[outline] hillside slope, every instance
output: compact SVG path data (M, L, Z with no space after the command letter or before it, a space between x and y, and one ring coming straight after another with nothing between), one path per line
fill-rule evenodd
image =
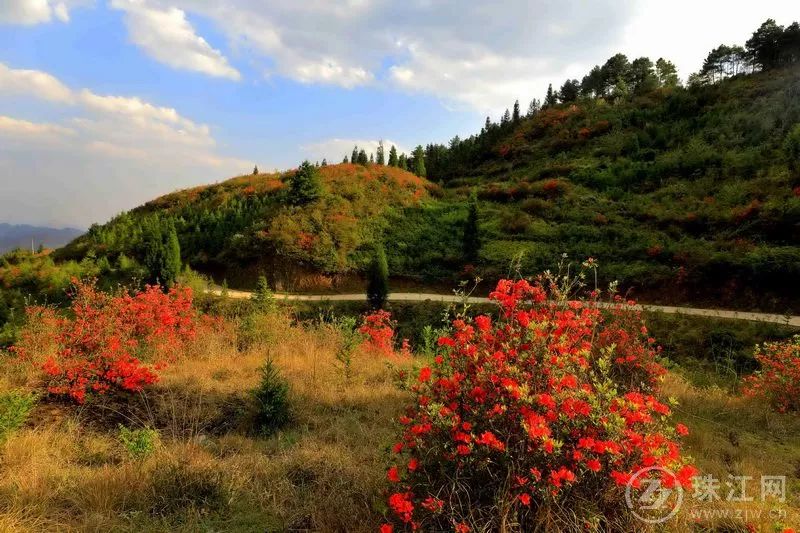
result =
M525 274L555 268L564 255L572 261L597 258L601 283L617 280L636 297L649 302L785 312L800 310L800 190L800 163L788 147L793 136L800 142L800 69L794 68L738 76L710 85L656 89L645 94L615 99L583 98L500 124L487 124L480 134L445 146L429 145L424 154L430 182L392 166L343 164L320 167L325 194L306 206L287 202L286 183L293 173L241 176L221 183L168 194L92 230L57 254L57 258L81 259L91 252L111 266L143 258L142 230L154 220L176 225L184 262L240 287L252 286L257 273L266 273L277 289L314 291L338 286L364 269L373 241L385 242L391 275L450 288L456 280L478 275L489 281L508 275L513 263ZM462 252L468 195L477 192L480 247L476 260L468 261Z
M333 277L358 272L369 259L372 245L384 231L390 210L419 204L429 197L429 190L436 187L429 182L399 168L342 164L321 167L317 170L322 186L321 196L306 204L296 205L290 200L287 184L293 178L293 171L282 174L263 174L240 176L217 184L180 191L161 197L120 216L101 226L93 226L86 235L58 252L58 258L80 259L90 253L107 258L111 269L121 261L142 260L144 253L144 235L149 224L174 225L177 231L183 262L238 284L250 282L260 273L266 274L275 287L291 290L314 288L333 284Z
M480 198L482 246L477 267L484 277L495 278L508 272L509 264L517 258L526 273L554 267L563 252L574 261L591 256L599 259L601 279L618 281L648 300L788 310L800 294L800 218L800 163L786 150L789 136L800 137L800 68L790 69L735 77L714 85L659 90L611 103L603 99L580 99L573 103L554 106L518 121L490 125L479 135L451 142L449 147L429 145L426 151L429 178L444 184L447 202L461 202L473 188ZM430 208L416 207L406 210L406 224L391 224L388 241L410 244L404 236L414 232L444 239L460 230L459 223L441 224L432 219ZM400 272L441 274L457 266L446 258L428 262L429 243L421 239L419 248L407 247L393 260ZM423 261L410 261L408 257L424 257Z

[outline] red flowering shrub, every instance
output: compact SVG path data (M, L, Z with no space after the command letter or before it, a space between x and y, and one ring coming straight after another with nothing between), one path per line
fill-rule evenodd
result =
M752 375L745 378L745 393L750 396L754 396L763 398L770 402L779 412L800 411L800 335L787 340L776 342L769 342L756 347L754 357L761 364L761 369Z
M59 317L52 313L44 313L51 323L55 345L52 355L47 355L42 367L48 379L47 389L51 394L65 395L82 404L91 393L103 394L115 390L137 392L158 380L157 370L163 365L163 360L171 357L186 339L193 338L196 332L196 315L192 307L192 290L186 287L175 287L165 294L160 288L148 286L143 292L113 296L97 290L92 285L75 281L75 291L72 298L71 316ZM31 344L22 342L14 351L23 358L34 358L40 355L31 351ZM28 314L35 317L34 309Z
M455 320L451 336L439 338L440 351L431 367L422 368L411 389L416 401L399 420L403 427L402 438L393 448L399 459L387 475L393 486L388 502L395 523L409 529L480 531L514 530L529 531L547 523L549 530L571 530L589 525L598 530L633 530L623 492L635 472L650 465L669 468L677 477L664 476L663 482L688 486L696 470L682 459L676 437L687 432L686 427L672 428L667 421L671 409L655 397L657 378L664 370L654 361L655 351L639 315L618 298L607 313L596 300L570 301L553 286L503 280L489 296L500 306L499 320L481 315L470 321Z
M393 348L395 333L395 323L392 319L390 312L383 310L379 310L366 314L362 318L362 324L358 330L365 338L362 347L368 352L385 355L389 355L393 353Z

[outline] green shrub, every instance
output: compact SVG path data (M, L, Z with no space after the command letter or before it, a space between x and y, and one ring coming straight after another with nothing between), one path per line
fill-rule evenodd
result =
M128 453L133 459L140 460L145 458L154 452L159 442L159 436L158 431L150 428L134 429L130 429L120 424L119 428L118 439Z
M251 297L253 304L257 311L264 312L269 312L275 309L275 302L274 295L265 276L259 276L256 288Z
M358 321L356 317L352 316L343 316L339 317L334 317L332 321L333 326L337 329L341 336L341 341L336 353L336 359L342 366L342 371L346 379L350 379L352 375L352 357L355 350L363 340L363 336L358 329Z
M288 383L270 359L261 369L261 379L259 385L253 392L253 396L255 403L255 410L254 425L257 432L262 435L269 435L287 424L290 420L289 399L289 387Z
M35 396L25 393L17 391L7 391L0 394L0 444L2 444L11 434L23 425L36 402Z

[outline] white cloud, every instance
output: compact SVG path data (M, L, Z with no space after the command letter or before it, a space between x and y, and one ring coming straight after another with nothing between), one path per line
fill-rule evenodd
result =
M405 91L426 93L441 98L447 106L460 105L488 113L500 113L516 99L542 98L549 82L557 87L568 78L580 78L594 65L621 51L633 58L643 55L672 58L678 65L684 78L699 65L707 51L721 42L743 42L760 22L771 15L786 23L797 17L795 3L778 0L765 0L730 9L730 4L721 0L664 2L660 0L600 0L589 3L579 0L509 0L501 4L465 0L413 1L365 0L269 0L147 0L161 6L175 5L184 11L208 18L226 34L234 47L261 57L267 71L304 83L324 83L348 88L378 83ZM708 20L718 20L720 24L708 25Z
M0 93L34 96L48 101L70 103L75 99L71 90L57 79L49 74L37 70L11 69L0 62Z
M219 50L212 48L206 40L196 34L194 29L187 19L184 11L174 7L162 8L151 6L143 0L112 0L112 6L125 12L125 20L132 42L143 49L146 53L158 61L175 68L188 70L238 81L241 77L239 72L229 64L227 60Z
M301 147L302 151L311 159L321 161L324 157L330 163L337 163L341 161L346 154L349 158L352 152L354 145L364 149L368 154L372 153L376 153L378 146L378 140L365 140L342 138L332 138L307 144ZM398 154L403 153L410 154L411 151L395 142L387 139L383 141L385 150L385 156L388 160L389 151L392 145L396 147Z
M44 140L51 140L67 136L71 136L76 134L75 130L60 125L47 123L36 123L28 121L0 115L0 134L18 138L20 137Z
M30 25L51 22L54 18L62 22L69 22L69 8L73 5L80 3L79 1L45 0L3 0L0 4L0 23Z
M15 198L14 202L3 206L4 216L11 220L88 225L180 187L190 186L245 172L252 168L252 162L220 154L209 127L191 120L172 108L159 106L131 96L99 95L87 89L71 89L49 74L38 71L12 69L0 63L0 91L27 95L32 98L65 104L64 111L73 115L59 123L36 123L16 117L0 116L0 175L23 175L27 178L4 185L4 197Z
M236 48L263 56L269 71L303 83L322 83L349 88L371 84L381 84L411 92L423 92L442 98L448 105L459 104L483 111L498 112L511 105L516 98L526 99L543 94L548 82L561 83L569 70L563 65L577 65L588 70L592 61L599 61L610 55L627 21L632 0L599 0L590 6L579 0L562 0L557 6L545 1L511 0L501 5L460 0L390 2L385 0L321 1L271 0L267 6L262 0L230 0L226 2L207 0L172 0L184 11L208 18L226 34Z

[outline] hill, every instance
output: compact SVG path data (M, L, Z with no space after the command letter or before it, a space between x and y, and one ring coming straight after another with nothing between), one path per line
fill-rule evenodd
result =
M5 223L0 223L0 254L18 248L30 248L32 243L35 247L42 246L46 248L55 248L63 246L85 232L75 228L59 228L43 227L27 225L16 225Z
M351 284L367 264L373 241L385 242L391 275L427 285L450 287L458 280L478 275L492 281L509 274L512 263L524 273L555 268L564 255L570 260L598 259L600 283L616 280L638 298L649 302L731 307L780 312L798 312L800 261L800 176L796 147L800 145L800 68L794 66L687 86L668 86L611 97L578 96L573 100L487 125L480 134L444 145L429 145L423 152L430 182L392 166L340 164L319 168L324 194L300 206L286 199L293 172L238 177L218 184L171 193L97 227L56 254L58 259L106 258L113 269L120 260L143 260L143 228L155 220L175 225L184 261L235 286L250 287L262 271L278 289L319 291ZM472 260L465 257L463 240L468 197L474 190L478 200L478 253Z
M428 191L437 188L426 180L403 170L385 166L340 164L321 167L312 171L320 177L321 189L318 196L301 203L292 200L290 188L296 172L239 176L218 184L179 191L154 200L101 226L93 226L87 234L58 252L58 259L74 258L81 259L90 253L107 259L111 269L121 262L144 261L147 225L175 225L180 243L182 259L197 268L238 284L252 282L259 273L265 273L274 287L293 290L329 286L337 279L361 270L370 259L373 244L385 230L391 211L419 204L431 197Z
M553 266L563 252L576 261L590 256L599 259L601 276L605 281L615 279L650 301L709 303L728 306L761 307L784 311L797 301L798 285L792 282L800 273L800 183L796 155L790 151L790 138L800 138L800 70L796 68L737 76L715 84L666 88L612 101L601 98L582 98L499 124L488 124L481 134L443 146L429 145L425 151L429 176L443 184L445 195L436 214L429 205L406 208L403 222L391 224L387 242L401 243L400 255L389 256L396 273L441 276L465 264L460 257L430 257L430 241L449 242L448 249L457 251L461 221L446 220L447 203L462 202L473 188L480 199L481 252L476 266L484 277L496 278L507 272L511 262L518 259L524 272L537 272Z

